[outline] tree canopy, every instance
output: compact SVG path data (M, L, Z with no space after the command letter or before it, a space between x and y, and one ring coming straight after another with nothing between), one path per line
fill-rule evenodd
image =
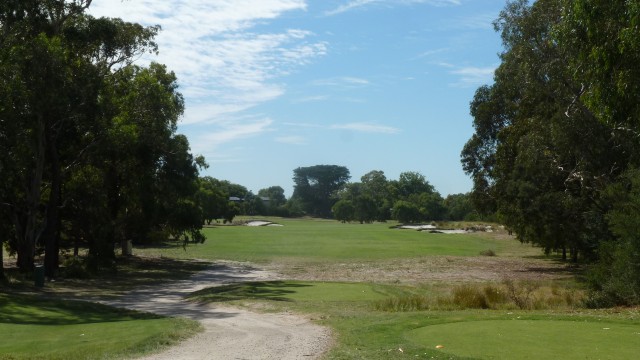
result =
M158 51L153 39L160 29L108 18L95 18L85 13L91 0L31 0L27 1L5 1L0 4L0 149L4 155L0 158L0 216L1 242L7 241L11 252L17 252L19 268L26 272L33 268L37 248L44 248L46 274L54 277L59 261L58 256L61 243L88 246L90 263L95 267L112 264L115 243L125 244L127 240L143 241L156 232L184 241L201 240L202 215L194 197L199 166L205 166L204 159L191 155L187 138L176 133L176 124L184 109L184 102L179 92L175 75L163 65L153 63L146 67L132 64L142 53Z
M305 212L310 215L327 218L331 218L331 209L337 200L337 194L347 183L350 178L350 172L346 167L335 165L317 165L308 167L299 167L294 170L294 192L292 197L300 201Z
M463 168L474 179L473 199L478 209L488 212L497 211L499 218L517 233L520 240L540 245L547 252L558 250L571 253L573 260L603 260L630 239L628 233L615 230L611 219L623 217L619 211L620 204L603 195L620 181L629 184L629 177L637 176L640 124L640 107L637 100L640 96L640 71L637 66L640 55L638 42L640 10L640 1L560 0L539 0L531 4L524 0L509 1L494 24L501 34L505 50L501 55L501 63L495 73L493 85L479 87L471 104L475 132L462 151ZM597 287L608 281L601 275ZM640 217L636 210L633 216Z

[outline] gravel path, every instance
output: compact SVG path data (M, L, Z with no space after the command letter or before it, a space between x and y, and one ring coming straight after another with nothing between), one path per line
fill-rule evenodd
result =
M265 280L273 280L277 278L272 273L235 263L225 262L216 264L187 280L166 284L140 288L118 299L102 302L109 305L170 316L186 317L200 321L204 327L205 331L161 353L151 355L142 359L226 359L284 359L288 360L301 359L316 359L329 349L331 342L330 331L303 318L289 314L262 314L234 308L190 303L184 300L184 296L192 292L208 287L244 281Z

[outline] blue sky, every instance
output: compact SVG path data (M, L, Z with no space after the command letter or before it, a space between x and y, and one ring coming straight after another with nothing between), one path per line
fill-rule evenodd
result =
M397 179L402 171L419 171L443 195L470 191L472 184L461 168L460 151L473 132L469 104L477 87L491 82L494 69L499 65L500 39L491 24L505 4L503 0L104 0L94 0L90 10L93 15L115 17L147 25L160 24L163 29L157 38L161 54L138 60L143 64L151 60L163 63L176 73L187 108L177 131L188 136L193 153L204 155L211 167L200 173L243 185L255 193L262 188L279 185L291 196L293 170L298 167L325 164L347 166L354 182L370 170L383 170L388 179Z

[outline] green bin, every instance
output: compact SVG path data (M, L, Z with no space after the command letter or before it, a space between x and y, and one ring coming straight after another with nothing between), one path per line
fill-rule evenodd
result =
M44 286L45 278L45 273L44 266L42 265L36 265L35 267L34 274L34 278L35 286L38 287L42 287Z

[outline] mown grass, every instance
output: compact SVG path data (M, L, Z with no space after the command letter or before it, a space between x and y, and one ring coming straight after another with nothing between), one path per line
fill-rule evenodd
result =
M229 303L269 311L291 311L304 314L334 330L336 340L334 348L325 356L329 359L458 358L544 358L551 353L559 354L550 358L626 358L632 352L638 352L638 341L628 342L640 333L639 316L631 310L623 310L620 314L581 310L579 288L570 280L565 283L549 282L480 282L467 284L442 282L425 284L401 285L369 283L287 281L235 284L203 290L192 295L192 301ZM152 256L157 263L148 264L144 261L124 265L117 275L103 279L62 282L46 286L60 292L64 289L85 289L85 294L118 294L138 285L159 282L177 267L181 270L177 277L185 276L198 269L183 265L190 263L174 259L223 259L275 264L285 262L302 267L314 263L339 271L341 264L360 262L370 265L400 263L407 259L424 259L433 256L478 256L482 251L491 250L499 257L519 257L540 254L538 250L500 236L433 234L408 230L391 229L392 224L344 224L334 221L271 218L284 227L217 226L204 230L209 238L203 245L189 245L185 250L177 245L133 249L135 254ZM68 329L67 341L82 329L72 327L96 324L121 324L122 336L136 331L126 325L165 319L135 319L135 320L49 326L53 329ZM502 341L489 344L501 347L502 353L481 347L486 333ZM606 331L616 329L613 337L597 337L597 326ZM548 327L564 328L551 339L544 337ZM544 356L538 357L528 344L538 342ZM82 353L74 358L102 357L99 351ZM573 337L588 339L588 346L576 347ZM455 330L466 325L473 329L472 333ZM5 331L4 324L0 319L0 336ZM421 261L408 261L419 268ZM22 347L32 347L31 343L22 343ZM448 334L444 339L433 334Z
M471 234L437 234L412 230L403 230L391 228L395 223L353 224L344 224L337 221L322 220L269 218L283 226L254 227L244 226L216 226L203 229L207 239L204 244L189 245L186 249L175 247L137 249L136 253L159 256L158 255L180 258L223 259L259 263L283 261L335 263L345 261L369 261L437 255L464 256L476 256L489 249L499 256L503 250L519 247L527 248L514 241L508 241L476 236Z
M113 308L95 303L57 300L27 295L0 294L0 359L104 359L127 358L150 352L175 343L200 331L200 324L191 320L170 318Z

